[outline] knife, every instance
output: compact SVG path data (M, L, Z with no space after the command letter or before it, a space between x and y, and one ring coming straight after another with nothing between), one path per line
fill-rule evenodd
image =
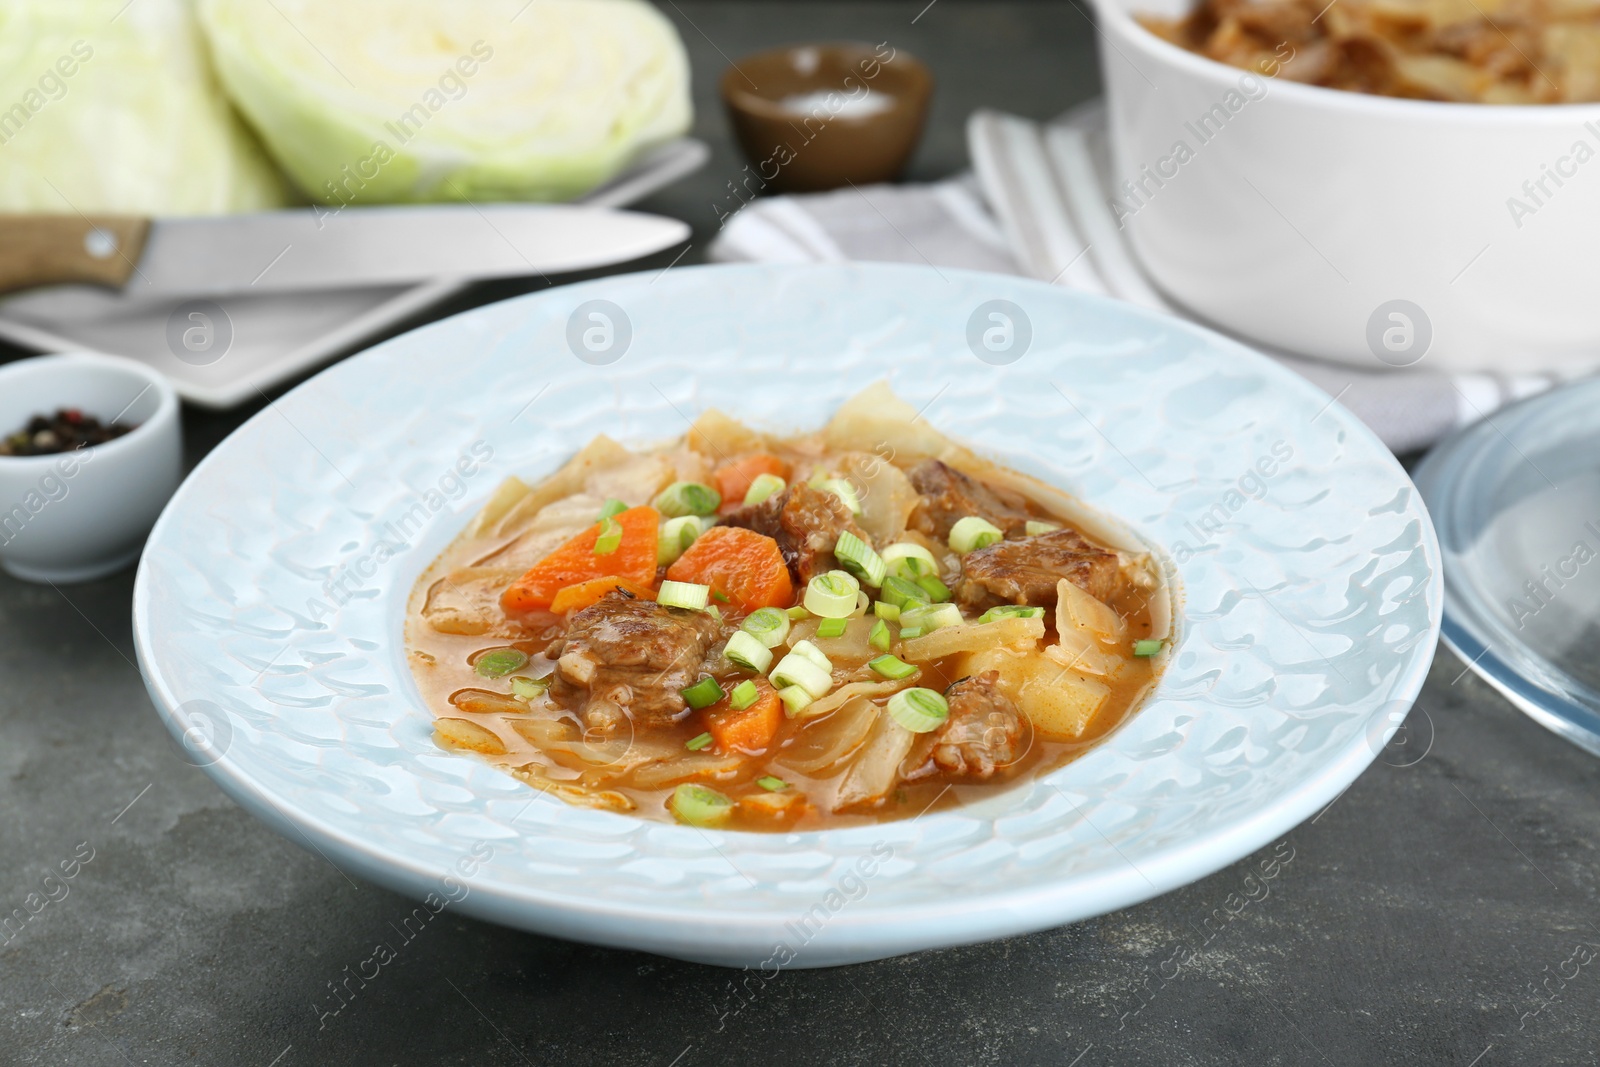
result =
M402 285L440 278L467 280L559 273L615 264L656 252L688 239L691 227L678 220L636 212L566 205L498 204L444 204L263 212L251 214L150 219L126 216L0 215L0 292L63 283L84 283L122 289L123 296L186 296Z

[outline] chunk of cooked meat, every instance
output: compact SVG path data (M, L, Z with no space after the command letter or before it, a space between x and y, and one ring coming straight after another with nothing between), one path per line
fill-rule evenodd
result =
M617 589L573 615L559 656L552 696L562 705L578 711L589 728L605 733L614 732L629 718L637 728L669 726L689 710L679 691L698 679L707 649L718 638L719 626L712 616L704 612L667 607Z
M949 705L949 718L936 736L932 753L933 761L943 770L953 775L987 778L1017 762L1026 751L1021 746L1026 724L1014 703L998 687L998 672L991 670L978 675L959 679L944 692Z
M962 559L962 575L954 592L964 610L979 611L1005 602L1052 608L1057 598L1057 582L1064 577L1096 598L1108 604L1131 586L1114 553L1096 547L1073 529L1061 529L1032 537L1002 541L966 554Z
M758 504L738 508L722 520L724 524L750 529L775 539L794 580L802 586L814 576L839 566L832 553L841 532L850 531L870 546L871 538L859 525L846 504L834 493L813 488L802 483L794 485Z
M926 459L907 472L911 483L922 498L911 518L911 527L946 544L950 530L961 517L975 515L988 520L1010 537L1023 534L1029 516L1024 499L1018 494L1002 488L991 487L935 459Z

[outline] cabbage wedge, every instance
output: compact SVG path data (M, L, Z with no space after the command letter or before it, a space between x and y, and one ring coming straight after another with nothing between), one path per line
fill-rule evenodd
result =
M193 215L267 210L285 205L288 187L228 103L216 81L189 0L140 0L124 8L112 0L8 0L0 6L0 212L66 214Z
M200 15L221 81L283 168L310 198L334 205L429 201L562 200L577 196L617 174L642 151L683 134L690 122L687 57L672 23L644 0L340 0L200 0Z

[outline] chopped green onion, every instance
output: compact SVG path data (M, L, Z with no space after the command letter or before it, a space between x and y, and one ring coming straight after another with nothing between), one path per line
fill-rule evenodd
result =
M701 734L685 743L685 748L691 751L700 751L710 746L713 742L713 736L708 732Z
M905 640L909 640L921 636L923 632L920 627L902 627L899 634L900 639Z
M816 636L824 638L835 638L843 635L847 628L848 623L846 619L838 618L825 618L818 621Z
M733 803L730 798L708 787L693 783L684 783L677 786L668 802L669 809L682 821L694 827L713 828L726 824L733 812Z
M892 642L892 637L886 622L880 618L875 621L869 633L869 645L885 653L890 649Z
M986 624L1001 618L1042 618L1045 610L1041 607L1008 604L994 607L987 610L979 617L978 622Z
M947 626L962 624L964 620L958 608L953 604L945 604L921 606L902 613L901 620L903 624L918 628L924 633ZM902 639L906 635L902 629Z
M802 639L794 644L791 651L810 661L825 671L831 672L833 668L831 661L812 641Z
M724 692L714 678L706 676L692 684L679 690L680 694L691 708L700 709L711 706L723 698Z
M722 614L720 608L714 604L710 604L703 610L709 615L720 625L722 622Z
M892 654L883 654L867 662L869 667L882 676L892 680L898 680L908 677L916 672L918 668L901 660Z
M626 502L616 498L608 498L603 504L596 521L602 522L628 509Z
M742 681L732 689L729 695L730 704L736 710L743 710L754 704L759 697L760 691L753 681L747 679Z
M697 516L680 516L668 520L659 527L658 538L658 563L663 565L670 564L680 557L695 540L711 526L714 520Z
M886 565L884 559L860 537L847 530L840 534L833 551L843 568L864 584L876 587L881 586L886 574Z
M888 574L913 581L925 574L936 574L938 570L937 562L930 551L921 545L913 542L896 542L884 548L881 553L886 565Z
M602 519L599 524L601 528L593 549L595 555L606 555L614 552L620 547L623 531L621 524L614 518L609 516Z
M909 602L923 603L927 601L928 593L913 581L899 577L890 577L885 579L881 591L882 599L903 611L909 606Z
M873 612L876 617L882 620L897 621L901 613L901 608L886 601L879 601L873 604Z
M710 591L708 585L665 580L661 585L656 598L658 603L664 606L700 610L706 609Z
M750 635L766 648L774 648L786 642L791 626L789 617L783 610L773 607L764 607L750 614L741 624L741 630Z
M872 599L864 589L858 592L856 605L854 609L851 613L850 618L861 618L865 616L872 603Z
M951 549L963 555L969 552L986 547L1003 539L1004 535L1000 529L981 517L975 516L965 516L957 521L952 527L948 536L948 543Z
M549 678L535 679L517 675L510 680L512 695L517 699L526 701L531 700L547 691L550 683Z
M856 578L843 571L830 571L812 578L808 584L803 599L804 608L812 613L823 617L846 618L855 610L860 589Z
M948 587L941 579L934 575L926 575L917 579L916 583L925 593L930 601L934 603L943 603L950 599L951 593Z
M832 673L798 652L792 652L784 657L772 671L770 677L772 684L780 690L790 687L799 687L814 699L826 694L832 686Z
M527 654L517 649L506 647L491 650L476 659L473 665L479 675L488 678L497 678L502 677L526 665L529 659Z
M794 605L786 610L786 616L792 620L802 620L810 617L810 613L803 605Z
M712 590L711 597L721 603L731 603L730 598L725 594L716 590Z
M774 776L768 775L757 779L756 784L767 791L774 792L781 791L789 788L789 783Z
M1061 528L1057 523L1028 520L1024 529L1027 536L1037 536L1057 530Z
M785 706L787 715L791 718L816 700L801 685L790 685L778 689L778 694Z
M716 512L721 502L720 494L714 489L701 483L689 482L675 482L659 493L652 504L664 517L709 516Z
M734 633L727 642L724 654L729 661L742 668L759 673L763 672L771 665L774 653L758 639L743 629Z
M947 721L949 713L948 703L942 695L932 689L913 687L894 694L890 699L888 709L892 717L904 728L914 733L927 733L938 728Z
M818 488L824 491L833 493L842 501L853 515L859 515L863 512L856 489L849 481L842 478L829 478L823 480Z
M1158 639L1144 639L1134 642L1133 653L1136 657L1152 657L1162 651L1165 641Z
M743 500L744 505L756 505L785 490L787 484L783 478L764 472L756 476L752 481Z

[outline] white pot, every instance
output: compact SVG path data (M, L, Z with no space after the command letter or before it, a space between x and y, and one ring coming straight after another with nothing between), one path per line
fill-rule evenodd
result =
M0 366L0 435L14 432L36 414L52 414L60 408L76 408L105 422L116 420L136 425L129 433L105 443L70 453L29 457L0 456L0 566L26 581L79 582L114 572L138 558L145 536L178 483L181 470L180 404L164 377L134 360L76 352L25 359Z
M1200 317L1266 345L1366 367L1417 363L1441 369L1521 372L1582 369L1600 362L1600 104L1508 107L1401 100L1303 85L1235 69L1173 46L1138 26L1130 11L1173 16L1189 9L1188 0L1097 0L1115 192L1135 253L1159 288Z

